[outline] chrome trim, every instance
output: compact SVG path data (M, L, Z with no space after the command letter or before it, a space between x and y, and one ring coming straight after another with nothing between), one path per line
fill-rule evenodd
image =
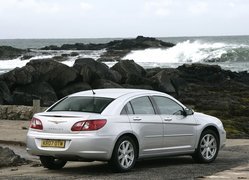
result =
M167 150L176 149L190 148L192 147L189 145L185 145L187 146L181 146L169 147L161 148L147 149L143 150L144 152L151 151Z
M189 136L194 136L194 134L174 134L172 135L164 135L164 137L176 137Z

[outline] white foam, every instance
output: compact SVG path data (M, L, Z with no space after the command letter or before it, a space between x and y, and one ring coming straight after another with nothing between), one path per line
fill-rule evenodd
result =
M31 60L22 60L19 58L11 60L1 60L0 63L0 69L7 69L5 70L9 69L13 69L17 67L22 67L26 65L26 63L27 63Z
M245 47L245 45L226 44L224 43L205 43L198 41L190 42L189 40L178 44L172 48L164 49L156 48L158 49L152 49L138 50L132 51L122 59L132 59L137 62L139 63L143 62L160 63L188 63L201 62L210 59L214 59L219 58L229 50L241 47Z

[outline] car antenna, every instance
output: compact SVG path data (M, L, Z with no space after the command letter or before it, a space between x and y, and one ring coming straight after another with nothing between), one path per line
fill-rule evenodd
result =
M94 96L96 94L93 89L91 89Z

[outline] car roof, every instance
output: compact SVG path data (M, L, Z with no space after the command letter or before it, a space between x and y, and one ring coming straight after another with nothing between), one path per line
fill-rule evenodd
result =
M139 89L135 89L117 88L112 88L108 89L95 89L91 90L83 91L69 95L69 97L78 96L93 96L93 95L97 97L113 98L115 99L121 96L127 95L131 94L130 95L138 94L136 95L143 94L151 94L149 93L158 94L163 94L160 92L151 90Z

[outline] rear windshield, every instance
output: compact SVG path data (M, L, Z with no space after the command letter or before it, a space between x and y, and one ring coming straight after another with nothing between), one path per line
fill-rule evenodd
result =
M114 99L109 98L97 97L86 97L80 96L82 97L77 96L79 97L69 97L61 101L57 104L48 110L49 111L69 111L84 112L97 113L101 113Z

